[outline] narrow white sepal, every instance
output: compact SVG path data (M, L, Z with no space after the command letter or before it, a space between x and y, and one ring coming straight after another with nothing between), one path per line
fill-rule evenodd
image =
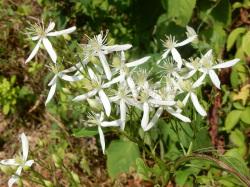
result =
M102 85L102 88L107 88L116 83L121 81L123 78L123 76L119 76L112 79L112 80Z
M190 93L188 93L185 97L182 102L184 106L186 105L188 100L190 96Z
M180 69L182 65L182 59L180 53L174 48L171 49L171 53L173 57L173 58L177 63L177 67Z
M192 122L191 121L188 117L185 116L180 113L173 110L167 110L169 113L182 121L188 123Z
M98 56L102 65L106 76L108 80L111 80L112 75L109 65L105 56L102 52L98 52Z
M168 55L170 51L170 49L167 49L162 55L162 59L161 60L166 58Z
M73 27L71 27L67 29L64 30L51 32L46 35L48 36L57 36L65 34L68 34L73 32L77 29L76 28L74 25Z
M149 56L145 57L144 57L138 60L131 62L127 63L126 66L129 67L133 67L138 66L148 61L151 57Z
M8 187L12 187L13 185L13 184L17 183L17 182L19 179L19 177L14 175L12 175L10 179L8 181Z
M107 116L110 116L111 110L111 105L109 100L107 96L103 90L99 90L98 94L103 105L105 112Z
M45 33L48 33L54 29L55 25L55 23L54 22L50 22L46 30L45 29Z
M122 131L123 129L124 131L126 121L126 117L127 107L125 102L124 99L121 99L120 102L120 118L122 123L120 127Z
M235 59L222 63L215 65L212 67L213 69L226 68L233 66L238 62L241 60L239 59Z
M83 76L82 75L74 76L70 76L65 74L61 74L60 77L62 79L66 81L71 82L78 81L83 79Z
M201 116L205 116L208 114L206 112L200 104L196 95L192 92L191 93L191 99L196 110Z
M214 70L210 69L212 70L209 70L209 75L211 80L215 86L219 89L220 89L220 81L217 75Z
M22 150L22 157L24 161L26 161L28 157L29 145L28 140L25 134L23 132L20 137L21 138Z
M41 43L42 40L40 39L33 50L32 51L31 53L25 62L26 63L27 63L32 60L37 53L40 47Z
M54 75L50 82L49 81L48 86L51 86L56 83L58 74Z
M149 104L146 102L144 102L143 105L143 116L141 122L141 126L143 129L144 131L145 129L146 128L149 121L149 111L150 113Z
M56 90L56 83L54 83L51 87L48 94L45 104L46 105L50 102L54 95Z
M2 160L0 161L0 165L13 166L18 166L19 165L16 161L15 159L9 159L7 160Z
M196 82L193 82L195 83L191 86L194 88L196 88L200 86L201 84L202 86L203 81L205 78L207 74L208 73L203 73L202 76L199 77Z
M116 51L124 51L129 49L133 46L130 44L125 44L121 45L117 45L107 46L103 46L102 49L108 51L108 53Z
M101 126L104 127L119 127L121 125L121 121L119 120L115 120L113 121L105 121L101 122Z
M100 126L98 126L98 130L100 139L101 146L103 154L105 154L105 140L103 132Z
M134 98L136 98L138 95L138 93L136 89L135 83L132 78L133 77L129 76L127 78L127 82L130 89Z
M56 52L54 50L50 41L46 38L46 37L42 39L43 43L45 48L49 54L49 55L54 63L56 64L57 58Z
M197 38L197 35L194 35L190 37L181 42L176 44L175 47L178 47L183 46L187 44L192 42L193 41Z
M74 98L73 101L79 101L86 100L86 99L91 97L95 95L97 95L95 94L99 91L96 89L93 90L85 94L80 95Z
M157 122L161 115L163 111L163 107L159 107L155 113L152 119L144 130L147 131L151 129Z
M33 165L34 161L35 160L29 160L25 162L25 166L31 167Z
M150 98L149 102L156 105L165 106L171 106L175 104L176 102L175 101L165 100L151 99Z

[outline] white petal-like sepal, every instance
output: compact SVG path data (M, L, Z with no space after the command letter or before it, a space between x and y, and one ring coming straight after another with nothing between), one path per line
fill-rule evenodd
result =
M57 57L56 53L53 48L52 45L49 40L48 40L46 37L42 39L43 43L45 48L49 54L49 55L54 63L56 63L57 59Z
M12 175L8 182L8 187L12 187L13 185L13 184L17 183L17 182L19 179L19 177L14 175Z
M18 166L19 165L16 161L15 159L9 159L7 160L2 160L0 161L0 165L13 166Z
M198 78L196 82L193 82L195 83L191 86L194 88L196 88L202 85L203 81L205 78L207 74L208 73L203 73L201 77Z
M22 156L24 161L26 161L28 157L29 145L28 140L25 134L23 132L20 137L21 138L22 148Z
M184 122L189 123L192 121L187 117L183 115L179 112L175 111L171 109L166 110L172 115Z
M51 32L46 35L48 36L57 36L65 34L68 34L73 32L77 29L76 28L74 25L73 27L71 27L67 29L59 31Z
M98 93L101 101L105 110L106 115L109 116L110 116L111 110L111 105L109 100L107 96L103 90L99 90L99 92Z
M215 86L219 89L220 89L220 81L217 75L214 70L209 70L209 75L211 80Z
M174 48L172 48L171 51L173 58L177 63L177 67L180 69L182 65L182 59L180 53Z
M129 67L133 67L138 66L146 62L150 59L150 56L146 56L148 57L145 57L135 61L127 63L126 66Z
M212 67L213 69L226 68L233 66L238 62L241 60L239 59L235 59L222 63L215 65Z
M141 126L143 129L144 131L147 126L149 121L149 114L150 110L149 105L146 101L143 105L143 116L141 122Z
M87 93L86 94L80 95L74 98L73 101L79 101L86 100L86 99L91 97L95 95L97 95L95 94L99 91L96 89L93 90Z
M144 130L147 131L151 129L157 122L161 115L163 111L163 107L159 107L154 115L152 119Z
M122 129L120 130L124 130L126 121L126 117L127 107L125 102L124 99L121 99L120 102L120 118L122 123L120 128Z
M70 76L65 74L61 74L60 77L62 79L66 81L71 82L82 80L84 78L83 75L74 76Z
M116 120L112 121L105 121L101 122L101 126L104 127L119 127L121 124L121 120Z
M27 63L32 60L37 53L41 44L41 41L43 40L40 39L33 50L32 51L31 53L25 62L26 63Z
M29 161L25 162L25 166L30 167L33 165L34 161L35 160L27 160Z
M112 74L108 63L105 56L102 52L98 52L98 56L102 65L106 76L108 80L111 80Z
M47 33L53 30L55 26L55 23L54 22L50 22L49 25L45 31L45 33Z
M162 100L154 99L150 99L149 102L155 105L165 106L163 105L167 106L171 106L175 104L176 102L175 101L167 100Z
M205 116L208 114L206 112L200 104L197 97L194 93L191 93L191 99L196 110L201 116Z
M98 129L100 140L101 145L103 154L105 154L105 140L103 132L100 126L98 126Z
M45 104L46 105L50 102L54 95L56 90L56 83L52 85L49 91Z
M116 51L124 51L129 49L133 46L130 44L125 44L121 45L117 45L107 46L103 46L102 49L108 52L108 53Z
M197 35L194 35L181 42L175 45L175 47L178 47L183 46L187 44L192 42L193 41L197 38Z

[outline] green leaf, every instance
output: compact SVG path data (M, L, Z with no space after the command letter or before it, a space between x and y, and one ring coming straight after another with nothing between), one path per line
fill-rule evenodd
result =
M246 176L250 176L249 169L243 159L242 160L240 155L237 155L237 157L233 156L228 156L228 152L227 154L226 152L227 155L226 155L222 157L221 156L221 160L222 160L228 164L228 165L232 167L237 171Z
M211 15L213 16L214 22L219 22L224 25L230 25L231 23L231 5L229 1L230 0L223 0L219 1L216 2L219 2L217 6L212 10ZM213 2L209 1L213 4L210 5L213 6L215 2ZM203 4L203 1L202 2Z
M249 49L250 43L250 31L248 31L247 34L244 35L242 39L242 47L244 52L249 56L250 56L250 47Z
M235 126L238 122L240 118L240 116L242 112L243 111L237 110L232 110L227 116L225 122L225 129L226 131L230 131L231 129L235 127Z
M176 173L176 177L175 175L176 183L179 185L177 186L181 186L185 185L185 184L187 181L189 176L192 175L199 174L197 173L201 170L200 169L193 167L189 167L191 168L180 170L179 169Z
M245 139L244 135L240 130L236 129L236 130L231 132L230 137L231 142L237 146L240 147L245 145Z
M197 0L167 0L167 12L168 18L171 18L177 24L182 26L186 26L187 25L189 21L192 16L194 7L195 7L196 1Z
M241 114L240 118L244 123L249 124L250 124L250 107L247 107Z
M9 104L5 104L3 107L3 111L4 115L7 115L9 113L10 109L10 105Z
M73 131L73 136L78 137L92 137L96 135L97 134L98 134L97 128L93 127L87 127L89 128L75 129Z
M141 178L144 180L149 180L150 172L151 174L151 169L144 163L143 159L139 158L137 158L136 161L136 170L138 174L140 177Z
M114 140L116 141L112 141L107 150L107 166L108 172L111 178L115 178L116 177L120 174L125 172L129 172L130 167L131 167L135 166L136 160L140 155L139 149L137 145L137 144L134 143L130 141L118 140Z
M246 33L246 28L240 27L241 28L237 28L232 31L229 35L227 41L227 51L229 51L232 47L238 38L240 34L244 33L245 31Z

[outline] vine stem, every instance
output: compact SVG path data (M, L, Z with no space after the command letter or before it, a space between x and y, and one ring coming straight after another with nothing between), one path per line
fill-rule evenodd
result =
M250 187L250 179L247 177L238 172L233 168L228 165L224 162L218 159L211 156L206 155L202 154L191 154L193 155L183 157L177 160L174 165L175 165L175 169L177 168L185 162L192 160L198 159L199 160L204 160L211 161L218 165L219 167L228 172L232 174L237 177L240 181L248 187Z

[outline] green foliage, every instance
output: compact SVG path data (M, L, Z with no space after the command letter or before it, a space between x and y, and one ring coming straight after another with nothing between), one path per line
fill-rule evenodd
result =
M193 9L194 9L196 4L196 0L181 0L177 1L173 0L166 0L166 11L167 17L168 19L173 21L178 25L185 27L189 22L191 18L193 13Z
M236 126L240 118L241 112L242 111L236 110L232 110L227 116L225 122L225 130L229 131Z
M140 155L138 146L134 143L126 140L115 140L113 141L112 141L107 150L107 167L109 175L113 178L118 176L120 174L125 172L129 172L129 170L131 167L135 167L136 160L139 156Z
M155 66L155 62L160 56L159 52L162 47L161 39L167 34L175 35L178 41L185 37L185 25L193 26L200 36L199 41L192 46L198 50L197 56L211 48L221 58L237 57L241 59L240 63L233 67L230 75L226 78L230 77L230 81L226 80L227 85L223 89L224 96L222 106L218 112L218 133L225 138L225 154L219 157L221 161L245 176L249 176L249 140L248 136L250 125L250 105L249 66L247 62L250 55L250 36L249 25L242 22L240 26L236 25L240 9L248 9L250 4L248 0L234 3L228 0L164 0L155 2L139 0L120 1L116 0L79 0L63 1L37 0L38 4L27 1L19 5L11 4L7 6L1 0L0 5L0 27L2 31L0 38L0 54L1 70L0 85L0 108L5 115L19 113L22 109L22 104L35 100L33 90L42 95L39 87L44 87L48 81L43 82L44 74L42 70L43 64L35 62L30 63L27 72L23 69L13 69L12 65L21 60L27 53L22 26L25 18L39 17L41 12L45 22L51 19L58 24L56 29L64 28L68 25L76 24L78 31L69 38L52 40L53 46L59 46L56 50L61 54L58 60L63 60L66 67L73 61L77 61L83 51L78 51L77 41L84 43L86 39L83 34L91 36L102 30L109 30L111 43L133 42L134 50L131 59L138 55L152 53L152 61L144 68L149 69ZM164 186L170 181L174 181L178 186L239 186L240 182L228 172L224 172L213 164L199 159L186 162L177 167L175 165L180 159L184 159L196 153L218 156L211 142L208 123L188 109L188 113L194 119L190 125L169 120L168 115L157 123L156 127L149 132L143 132L134 127L141 122L134 116L138 115L138 111L132 111L129 127L125 130L132 140L131 141L123 140L122 134L120 140L112 140L107 150L107 167L108 173L113 179L124 173L130 172L131 167L135 168L138 175L144 180ZM54 164L49 163L51 176L59 170L71 186L81 186L81 177L77 170L73 170L75 164L90 176L94 175L89 165L90 161L84 157L85 147L81 147L84 151L75 148L69 153L70 142L64 135L55 133L49 135L53 140L40 148L42 151L47 150L47 157L52 157ZM60 118L72 136L79 138L90 138L98 134L97 129L83 126L83 122L89 109L86 105L76 105L72 103L69 88L60 81L54 102L48 105L47 110ZM199 94L213 99L217 91L205 87ZM190 52L184 47L180 49L186 57L190 57ZM55 181L45 180L44 186L54 186ZM20 73L15 77L8 74L9 70ZM37 57L43 61L47 61L42 52ZM92 100L88 100L89 105L96 105ZM33 80L27 83L26 76ZM53 132L58 132L57 124ZM212 105L210 98L207 106Z

